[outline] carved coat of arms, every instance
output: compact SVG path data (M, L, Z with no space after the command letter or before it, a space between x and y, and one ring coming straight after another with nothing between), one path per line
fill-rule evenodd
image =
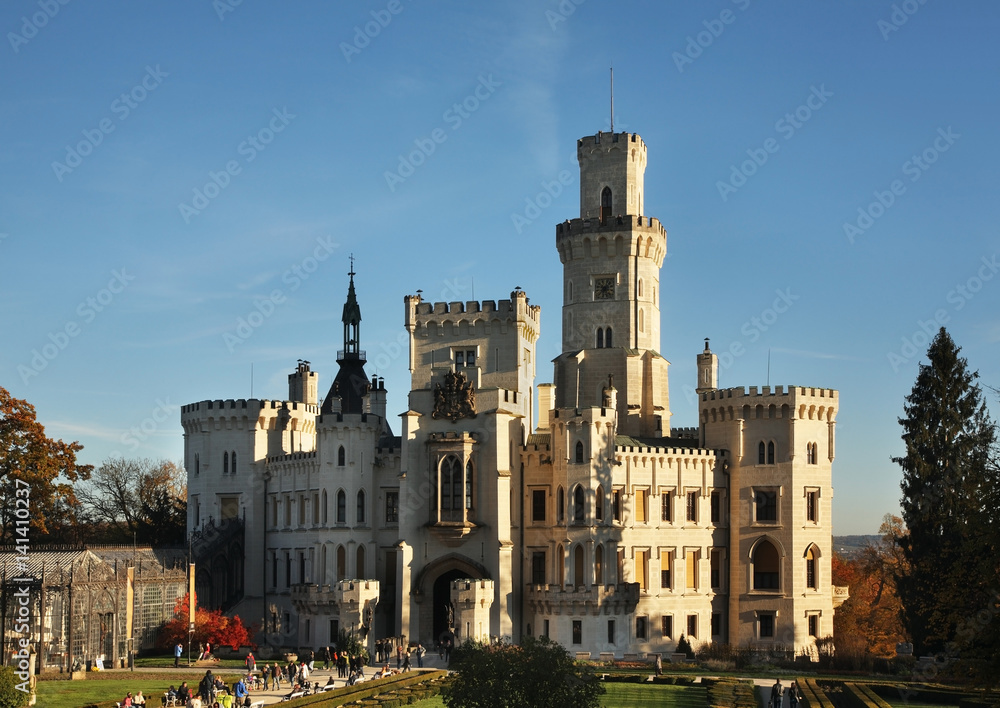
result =
M434 391L434 407L431 418L438 419L446 418L454 422L462 418L476 418L475 395L473 385L462 372L450 372L445 375L445 384L437 384Z

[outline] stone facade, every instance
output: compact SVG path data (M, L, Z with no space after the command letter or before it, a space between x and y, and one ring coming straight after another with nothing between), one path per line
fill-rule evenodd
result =
M359 348L361 315L352 272L344 312L345 347L338 355L339 372L321 407L310 363L302 361L289 377L289 401L202 401L183 408L191 528L236 516L245 519L243 597L233 610L263 623L266 643L287 646L324 646L342 629L433 645L437 640L548 635L578 655L670 653L683 633L695 647L707 642L780 647L810 654L816 637L831 635L833 610L845 597L830 585L832 482L837 391L806 388L718 388L718 360L707 343L697 356L699 415L696 428L671 427L667 362L660 347L660 273L666 253L666 232L659 220L642 214L646 146L637 134L600 133L579 140L581 215L556 226L556 247L563 266L562 353L554 362L553 383L535 384L540 313L519 288L500 301L428 303L417 294L403 298L411 384L398 438L388 426L384 383L364 374L365 352ZM344 588L365 594L349 602Z

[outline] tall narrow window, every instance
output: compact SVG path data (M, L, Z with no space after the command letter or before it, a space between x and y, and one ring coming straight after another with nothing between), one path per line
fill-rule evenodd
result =
M467 462L466 468L465 491L465 509L470 511L473 507L473 466L471 460Z
M599 485L596 492L595 509L595 517L597 521L603 521L604 517L604 512L605 498L603 486Z
M367 577L366 564L366 551L364 545L359 545L356 554L356 574L357 578L362 579Z
M698 566L699 552L695 550L686 552L686 587L689 589L697 589L698 585Z
M644 489L637 489L635 492L635 501L634 505L635 513L635 522L645 524L647 521L647 504L648 490Z
M595 546L595 582L598 586L604 584L604 552L602 543Z
M346 523L346 494L343 490L339 490L337 494L337 503L336 522L342 524Z
M818 589L817 570L817 561L818 555L814 546L810 546L806 554L806 584L807 588L814 589Z
M605 348L612 348L613 344L612 343L612 330L609 326L605 331Z
M532 522L544 522L546 519L546 492L543 488L538 490L532 490Z
M697 522L698 510L698 491L687 492L686 499L686 520L692 522Z
M231 474L235 475L237 472L237 453L234 451L232 451L231 456Z
M366 511L366 496L364 490L360 490L357 495L357 522L359 525L365 523Z
M440 505L441 521L457 521L462 519L463 499L463 489L462 468L460 460L455 455L449 455L442 460L439 473Z
M536 551L532 553L532 583L538 585L545 584L546 580L546 555L544 551Z
M666 522L672 522L672 506L673 492L663 492L661 495L661 521Z
M612 510L613 520L620 523L622 519L621 508L621 490L615 489L612 494Z
M195 474L198 475L200 474L200 458L199 454L195 454Z
M646 592L648 588L648 574L649 550L644 550L635 552L635 580L639 585L640 592Z
M342 545L337 548L337 580L342 580L346 578L346 548Z
M565 503L565 493L562 487L560 486L557 491L557 497L556 501L557 509L557 523L563 523L566 508Z
M612 193L609 187L605 187L602 191L601 196L601 212L600 219L602 224L605 224L611 215L612 207Z
M575 461L578 465L584 463L584 446L582 441L577 441L575 448Z
M818 492L814 490L806 492L806 520L814 523L818 521Z
M671 551L661 551L660 556L660 565L661 581L660 585L661 589L671 589Z
M573 521L576 523L583 523L585 519L585 497L583 487L579 485L574 489L573 502Z
M766 463L766 449L765 442L761 441L758 446L758 464L762 465Z
M604 348L604 333L603 328L598 327L596 333L596 348Z
M340 446L338 450L338 454L337 463L338 466L345 466L346 462L346 452L344 447Z
M386 504L386 523L389 524L398 523L399 505L399 491L388 491L385 498Z
M229 474L229 453L227 450L224 454L223 470L223 474Z
M638 313L638 328L639 332L644 332L644 312L641 308Z
M775 446L773 441L769 441L767 448L767 464L771 465L775 463Z
M584 548L580 545L576 545L574 552L574 585L577 587L581 587L585 585Z
M710 506L711 522L714 524L719 524L721 517L721 493L718 491L712 491L710 495Z
M751 555L751 562L753 566L753 590L779 590L779 574L780 560L778 552L774 545L766 539L762 539L755 545Z

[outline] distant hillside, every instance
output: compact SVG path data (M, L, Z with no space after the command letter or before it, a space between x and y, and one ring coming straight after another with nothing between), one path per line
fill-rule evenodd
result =
M834 550L844 557L850 558L860 553L862 549L881 538L878 534L872 534L870 535L855 535L833 536L833 544Z

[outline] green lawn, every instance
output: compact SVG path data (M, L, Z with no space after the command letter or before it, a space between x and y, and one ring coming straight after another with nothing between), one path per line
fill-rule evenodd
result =
M74 681L62 680L39 681L37 685L37 705L46 708L80 708L85 705L107 701L121 701L129 690L135 695L141 689L150 708L160 708L162 695L171 684L179 686L181 681L187 680L189 686L196 686L200 676L192 674L179 679L145 678L141 675L115 674L114 679L105 677ZM235 677L223 675L230 684Z
M687 686L623 683L606 683L607 692L602 699L601 705L607 708L643 708L647 707L664 708L704 708L707 704L707 693L705 688L698 686ZM412 704L414 708L444 708L445 704L440 696Z

